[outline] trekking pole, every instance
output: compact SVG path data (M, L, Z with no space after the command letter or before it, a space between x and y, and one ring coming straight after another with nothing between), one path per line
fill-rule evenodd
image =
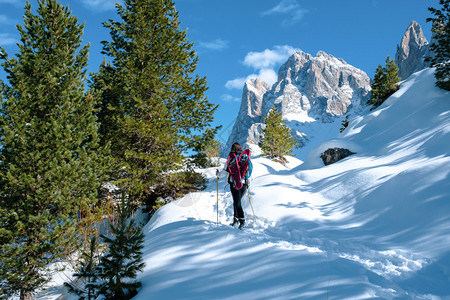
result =
M219 183L219 179L217 176L217 205L216 209L217 213L217 226L218 224L218 188L219 186L218 181Z
M252 204L249 193L249 191L247 188L247 193L250 205L252 209L252 211L254 215L254 216L256 220L256 217Z

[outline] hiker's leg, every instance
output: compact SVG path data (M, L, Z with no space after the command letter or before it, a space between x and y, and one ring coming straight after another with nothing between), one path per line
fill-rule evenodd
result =
M242 206L242 199L245 195L247 190L247 186L244 184L242 188L238 191L239 193L237 209L238 217L240 223L242 224L245 222L245 218L244 213Z
M231 193L233 198L234 211L235 215L236 218L240 219L244 217L243 211L241 203L241 199L242 193L241 195L241 190L236 190L232 185L231 189Z
M240 196L239 190L236 190L233 185L230 185L230 190L232 195L233 201L233 208L234 212L232 224L234 225L237 221L238 223L238 214L239 216L237 205L238 207L238 200Z
M241 202L242 196L245 195L246 190L247 192L247 187L244 185L240 190L236 190L233 186L231 192L231 193L233 197L233 201L234 209L236 215L235 216L239 221L241 224L245 222L244 211L242 208L242 200Z

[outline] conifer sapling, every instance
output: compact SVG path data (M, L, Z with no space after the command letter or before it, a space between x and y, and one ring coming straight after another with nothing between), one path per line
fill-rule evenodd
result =
M272 159L280 161L282 163L286 163L285 155L291 155L293 147L297 146L297 143L291 134L290 129L282 118L282 114L276 108L272 108L269 112L265 119L265 127L262 131L261 143L260 143L263 154L268 156Z
M117 222L110 224L111 235L101 235L109 250L101 257L97 270L99 281L96 285L99 286L99 294L104 296L107 299L130 299L137 294L138 289L141 287L141 283L134 280L139 272L144 268L145 264L142 260L142 252L144 235L140 227L136 226L132 218L129 218L131 214L130 201L125 199L125 195L123 194L121 203L117 206L118 216Z

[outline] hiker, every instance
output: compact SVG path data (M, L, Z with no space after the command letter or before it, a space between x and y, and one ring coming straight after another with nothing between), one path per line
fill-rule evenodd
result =
M236 184L231 176L229 167L227 162L224 168L222 171L217 170L216 173L217 177L220 178L225 177L223 176L228 175L228 180L227 180L230 185L230 189L232 196L233 200L234 212L233 222L229 225L233 226L239 222L239 230L244 226L245 220L244 212L242 206L241 200L247 191L249 184L250 179L248 178L245 179L241 188L236 188ZM233 154L238 158L243 151L241 145L238 143L234 143L231 148L228 158Z

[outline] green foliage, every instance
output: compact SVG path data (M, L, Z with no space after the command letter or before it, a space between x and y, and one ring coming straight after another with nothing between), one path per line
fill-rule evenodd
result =
M97 133L98 129L94 112L96 100L91 93L85 91L85 80L89 45L81 47L83 27L68 9L54 0L39 0L35 16L28 1L25 6L24 25L17 25L21 38L18 53L11 59L2 48L0 58L9 83L1 82L2 99L0 117L0 295L20 294L25 298L49 280L48 264L66 256L66 250L75 243L75 229L76 213L81 205L96 202L97 191L103 180L107 163L103 156Z
M264 155L268 156L272 159L278 161L282 163L286 163L285 155L291 155L293 147L297 146L297 143L294 139L291 134L290 129L282 118L282 114L277 109L273 108L265 118L265 127L262 131L261 143L260 145Z
M195 192L206 188L206 181L204 177L199 173L192 171L181 171L183 172L170 173L164 175L161 182L153 187L151 192L149 192L145 203L147 207L152 207L155 211L168 202L167 200L163 201L158 201L158 200L170 198L175 199L180 197L190 192Z
M208 156L209 162L209 166L214 167L220 166L220 152L221 142L218 140L213 140L206 146L205 151L207 158ZM216 159L216 161L213 160Z
M430 49L434 56L426 58L426 60L431 62L431 66L436 68L435 75L436 81L436 85L441 88L446 90L450 90L450 0L440 0L439 4L443 7L440 9L430 7L429 10L434 16L434 18L427 18L427 22L432 21L432 27L433 37Z
M349 124L348 115L347 115L345 119L341 122L341 126L342 126L340 129L340 133L341 133L347 128Z
M77 296L79 300L92 300L97 298L97 274L95 269L98 264L99 260L98 247L97 239L93 236L90 241L89 247L89 251L83 251L80 257L80 266L77 273L72 274L76 278L76 282L64 283L64 287L65 285L69 291L69 292Z
M142 260L142 253L144 238L144 234L139 226L135 226L134 222L131 217L130 202L125 200L125 197L123 193L121 204L117 206L118 218L116 223L110 223L111 236L101 235L108 247L109 251L100 258L100 262L96 269L99 279L97 283L99 295L103 295L106 299L130 299L137 294L137 290L141 287L141 283L134 280L138 272L142 271L145 265Z
M169 202L167 202L167 201L160 197L155 201L155 203L152 208L153 211L155 212Z
M220 141L216 140L213 140L206 145L205 145L204 149L197 152L198 153L192 156L193 160L192 161L193 165L201 168L216 167L220 166L220 156L219 158L220 150Z
M393 59L392 61L388 55L386 60L386 64L383 68L380 64L377 68L372 85L371 97L368 102L370 104L375 108L379 106L388 98L399 89L398 82L401 80L398 76L398 69Z
M110 30L111 40L103 42L103 53L113 60L109 63L105 62L101 65L98 73L93 75L92 86L102 97L98 115L101 122L101 132L103 141L111 141L111 145L115 168L120 171L114 175L119 186L126 189L133 199L140 202L148 196L149 188L160 183L162 174L181 169L185 159L183 154L192 150L197 151L214 138L217 128L210 128L214 113L217 107L208 102L204 94L207 89L206 78L202 78L195 74L198 59L191 43L187 40L186 31L181 31L177 12L172 0L124 0L124 6L117 5L117 11L121 21L110 21L103 24Z
M191 156L191 160L190 162L194 167L205 168L209 167L210 165L210 160L207 155L206 152L202 151L201 151Z

